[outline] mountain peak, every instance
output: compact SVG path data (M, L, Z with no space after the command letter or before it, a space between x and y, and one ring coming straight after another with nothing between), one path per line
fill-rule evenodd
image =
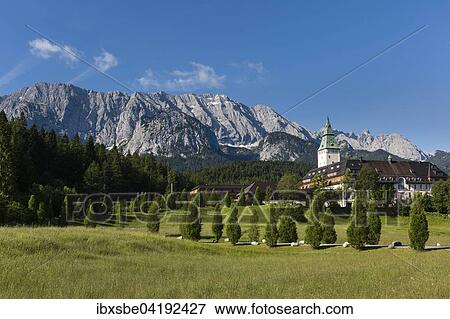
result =
M180 151L185 155L198 152L204 147L217 150L219 144L238 146L256 145L264 139L272 145L283 138L292 143L300 140L315 146L320 137L317 132L312 132L295 122L290 121L269 106L261 104L250 107L223 94L206 93L202 94L190 93L174 95L161 91L154 93L136 92L130 95L117 91L103 93L85 89L66 83L52 83L40 82L0 98L0 109L5 111L9 118L19 116L23 111L29 124L35 124L46 129L53 129L59 133L72 136L78 132L83 138L92 135L96 141L107 146L120 145L126 151L143 153L148 152L163 156L170 156ZM335 131L336 139L341 145L348 146L355 150L375 151L380 149L406 159L423 160L429 156L408 140L397 133L372 136L369 130L365 130L360 135ZM297 139L287 138L289 134ZM272 139L266 139L270 135Z

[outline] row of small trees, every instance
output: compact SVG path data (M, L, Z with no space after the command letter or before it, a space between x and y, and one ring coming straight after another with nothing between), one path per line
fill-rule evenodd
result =
M360 250L369 245L375 245L379 243L381 234L382 226L380 218L376 212L376 201L373 197L366 201L364 196L357 196L352 205L352 214L346 231L348 240L354 248ZM318 194L314 198L306 214L308 221L305 231L305 242L315 249L319 248L321 244L332 244L336 242L337 236L333 214L329 208L323 211L324 197ZM423 250L429 235L425 209L424 197L419 194L414 198L411 208L409 234L411 248L418 250ZM266 226L264 238L267 245L271 247L278 242L294 242L298 241L296 222L290 216L281 216L275 221L269 212L270 220ZM225 226L223 222L222 207L217 204L213 218L212 229L216 243L220 240L224 231L230 243L234 245L238 242L242 235L242 230L238 220L238 209L236 205L232 207ZM180 232L184 239L200 240L202 227L199 207L194 203L189 203L187 207L187 212L180 226ZM159 231L159 220L157 216L158 204L151 204L148 210L148 229L153 232ZM256 211L254 212L248 232L248 236L251 241L259 241L260 236Z
M242 235L242 230L238 218L238 209L236 205L232 207L225 225L223 221L222 207L217 205L213 216L212 229L216 243L222 238L224 231L230 243L234 245L239 241ZM268 223L266 228L265 237L266 243L270 246L276 244L278 240L284 242L294 242L298 240L297 230L295 221L290 216L281 216L278 221L278 225L272 222ZM181 236L186 239L197 241L201 238L202 220L201 222L200 208L194 203L189 203L186 208L186 213L181 220L179 228ZM147 227L150 232L158 232L160 224L158 216L158 205L154 203L148 207L148 217ZM248 232L248 236L251 241L257 242L260 238L258 223L258 215L256 209L251 219L251 225Z

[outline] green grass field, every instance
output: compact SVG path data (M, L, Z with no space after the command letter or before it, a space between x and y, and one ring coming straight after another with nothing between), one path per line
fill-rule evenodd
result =
M287 247L269 248L265 246L232 246L226 243L212 244L206 238L197 243L163 236L177 233L177 225L163 224L159 235L150 234L142 227L115 228L111 227L98 227L92 230L81 227L53 228L0 228L0 298L7 298L450 298L450 251L444 250L418 253L408 249L379 249L359 252L351 248L336 247L314 251L308 247ZM427 244L450 244L450 222L447 216L428 216L430 227L430 239ZM390 218L384 220L382 243L400 240L407 245L407 218L403 217L398 220ZM338 242L345 241L345 220L337 220ZM210 225L205 224L203 235L210 236ZM298 226L300 239L304 236L304 224Z

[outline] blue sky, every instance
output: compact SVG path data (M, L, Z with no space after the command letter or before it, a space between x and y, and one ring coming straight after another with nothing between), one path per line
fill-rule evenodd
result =
M3 16L0 20L0 96L36 82L71 82L80 87L103 91L125 90L122 86L78 61L70 53L81 56L84 60L109 74L131 89L143 91L190 92L213 92L225 94L250 106L261 103L269 105L282 114L293 105L422 26L426 28L316 96L284 115L310 129L320 128L328 114L337 129L358 132L368 128L372 133L395 132L403 134L426 151L438 149L450 150L449 126L450 118L450 3L443 1L172 1L81 1L72 2L52 1L16 1L2 5ZM62 44L64 49L46 41L45 37ZM24 25L29 25L42 34L31 31Z

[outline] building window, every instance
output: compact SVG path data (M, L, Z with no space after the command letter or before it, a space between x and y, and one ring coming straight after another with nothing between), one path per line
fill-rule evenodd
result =
M397 187L398 191L404 191L405 187L405 178L401 177L398 179L398 183Z

